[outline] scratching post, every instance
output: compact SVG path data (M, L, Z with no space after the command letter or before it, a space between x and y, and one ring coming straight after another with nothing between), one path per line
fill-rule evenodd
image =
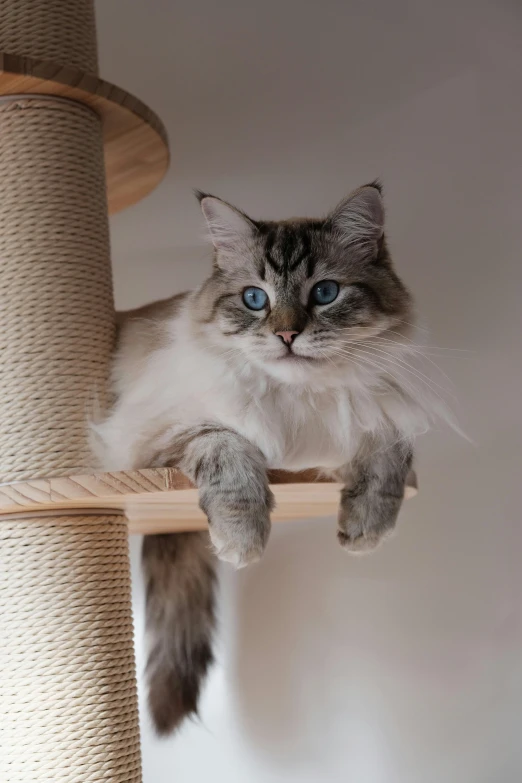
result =
M0 779L5 783L81 781L141 782L140 750L131 611L127 529L123 516L107 516L96 510L92 515L58 514L3 519L0 528L1 565L0 586L1 681L0 686Z
M107 366L113 339L113 312L102 139L99 118L88 108L58 98L9 100L0 104L0 243L2 303L0 429L1 476L4 481L70 473L91 465L85 435L86 416L95 391L106 386ZM134 670L126 524L123 516L105 517L95 513L91 518L70 514L48 517L0 518L0 643L3 647L0 679L1 745L0 763L1 781L140 780L139 738Z
M167 165L166 138L158 119L138 101L98 79L93 0L0 0L0 483L15 487L24 480L36 487L41 476L61 477L93 468L86 438L86 419L94 404L103 405L114 334L114 313L110 265L104 144L107 158L108 192L115 209L135 201L154 186ZM121 510L77 510L66 505L60 512L33 511L0 515L0 780L4 783L83 781L141 781L141 771L130 593L127 524ZM157 151L148 161L142 150L148 139Z
M47 475L63 475L91 465L86 436L86 419L97 395L105 391L114 324L104 166L100 120L89 107L51 96L42 98L3 98L0 103L0 284L2 295L0 349L2 359L0 409L0 478L6 482Z

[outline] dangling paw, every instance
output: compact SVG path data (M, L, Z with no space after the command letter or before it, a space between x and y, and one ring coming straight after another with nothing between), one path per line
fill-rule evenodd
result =
M353 554L364 554L372 551L386 538L393 532L402 500L391 496L378 495L370 497L366 494L351 496L347 492L342 499L338 519L338 540L342 547Z

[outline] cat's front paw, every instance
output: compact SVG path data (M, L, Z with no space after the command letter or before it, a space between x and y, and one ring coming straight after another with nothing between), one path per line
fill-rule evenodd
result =
M364 554L373 550L386 538L391 534L394 529L401 503L401 500L394 497L382 496L371 498L364 494L354 497L347 493L342 499L338 520L338 540L342 547L353 554Z
M241 519L214 514L209 516L209 532L215 554L219 559L232 564L237 570L257 561L261 558L267 543L270 531L270 521L269 510L264 507L254 507L243 515Z

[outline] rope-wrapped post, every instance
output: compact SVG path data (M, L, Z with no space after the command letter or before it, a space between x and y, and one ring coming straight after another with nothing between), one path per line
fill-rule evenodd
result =
M0 99L0 483L71 474L92 467L86 436L86 420L94 404L103 405L114 332L114 321L101 121L91 108L66 100L29 96ZM0 516L0 780L4 783L83 781L141 781L137 701L133 648L127 527L124 516L100 511L88 514L71 510L55 515ZM96 46L92 0L0 0L0 49L18 55L37 56L96 72Z
M2 604L0 612L1 664L0 718L1 724L0 778L2 783L82 781L134 782L140 780L139 728L137 723L132 623L129 614L130 588L126 522L121 517L96 515L60 517L55 514L38 518L4 519L0 525L0 585Z

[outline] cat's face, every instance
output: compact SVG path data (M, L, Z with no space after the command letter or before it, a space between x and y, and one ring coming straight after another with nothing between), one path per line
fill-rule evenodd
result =
M201 194L201 203L215 248L215 270L202 292L202 321L212 329L224 351L243 354L249 362L263 366L269 374L289 382L301 381L331 369L344 367L354 361L363 342L389 330L403 330L411 319L411 298L393 270L384 239L384 212L379 188L372 185L361 188L345 200L325 220L297 220L281 222L256 222L223 201Z

